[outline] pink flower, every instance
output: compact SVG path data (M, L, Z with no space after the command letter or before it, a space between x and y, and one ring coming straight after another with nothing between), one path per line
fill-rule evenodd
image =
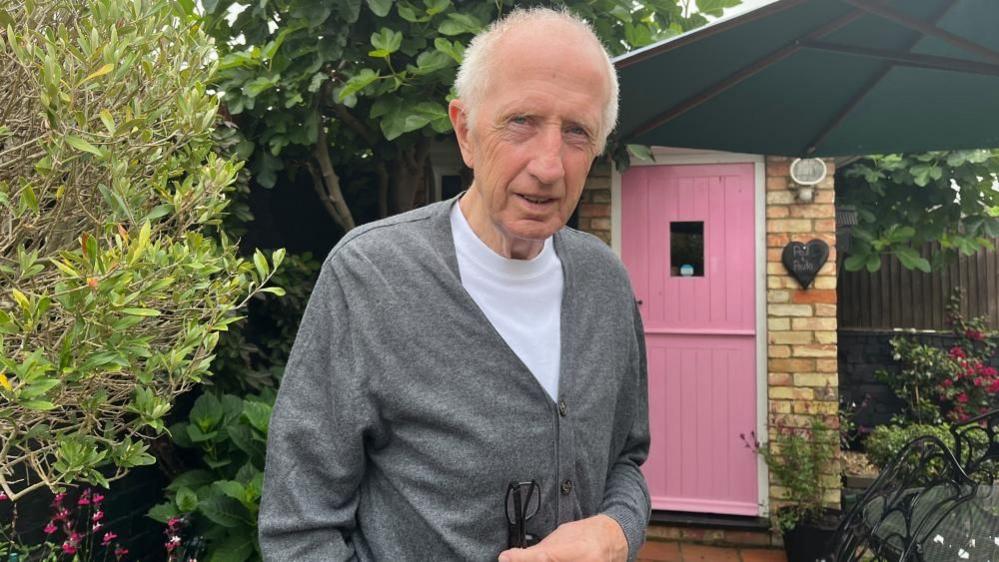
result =
M66 492L60 492L55 495L54 498L53 502L53 506L60 506L66 496Z
M956 398L956 399L959 403L963 404L968 402L969 398L966 393L961 392L963 393L958 394Z
M97 493L93 493L92 500L95 505L99 505L105 498L105 496Z
M55 521L67 521L69 514L68 510L64 508L60 508L56 513L53 519Z
M62 544L62 549L63 553L73 555L71 554L76 554L77 550L77 546L69 541L67 541Z
M956 346L950 349L949 353L952 358L965 358L966 354L964 350L960 346Z
M994 380L988 389L989 393L999 393L999 379L995 380Z
M984 337L983 333L977 330L969 329L965 331L965 335L969 340L976 341L983 341Z
M994 367L990 366L986 366L981 369L981 374L985 376L994 378L999 375L999 371L997 371Z
M108 532L104 534L101 544L103 546L108 546L117 536L114 532Z
M119 558L129 553L128 549L121 547L119 547L114 550L114 555Z
M0 501L5 501L9 499L9 497L4 492L0 492Z
M58 528L57 527L52 520L44 527L44 530L45 534L50 535L56 532Z
M82 506L87 505L91 504L90 503L89 491L85 491L78 500L78 505Z
M103 510L98 510L93 514L92 519L92 520L96 522L101 520L104 516L104 514Z
M183 519L176 517L172 517L167 521L168 529L173 530L179 526Z
M92 531L95 532L96 532L102 528L102 525L99 521L92 526Z

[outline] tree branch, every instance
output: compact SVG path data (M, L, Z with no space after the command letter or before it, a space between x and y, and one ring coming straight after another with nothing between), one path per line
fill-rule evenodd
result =
M321 172L325 194L324 200L328 199L335 209L335 217L339 217L344 230L349 231L355 227L354 219L343 197L340 185L340 181L334 170L328 151L328 143L324 125L320 119L317 142L314 148L314 155L319 164Z

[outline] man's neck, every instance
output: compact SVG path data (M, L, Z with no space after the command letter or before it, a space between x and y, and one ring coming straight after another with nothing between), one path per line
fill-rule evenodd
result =
M474 187L458 200L459 208L475 235L488 247L499 255L509 259L529 260L538 256L544 247L544 241L513 238L505 235L489 217L487 209Z

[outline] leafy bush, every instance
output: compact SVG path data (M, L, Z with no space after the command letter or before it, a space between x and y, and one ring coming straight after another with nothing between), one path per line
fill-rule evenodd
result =
M198 450L204 466L182 473L167 488L167 501L154 507L148 515L162 523L183 515L192 521L192 529L208 541L207 559L224 554L227 561L261 560L257 540L257 516L262 485L268 424L275 396L274 391L269 389L260 394L242 398L227 394L220 396L207 392L198 398L187 421L171 426L170 431L175 443L182 447Z
M937 437L953 451L954 441L950 424L942 424L916 424L905 426L891 424L875 428L865 441L865 451L871 463L880 468L884 468L902 449L906 443L916 438L929 435Z
M900 337L891 340L895 360L902 364L902 369L896 372L880 370L876 374L879 379L889 385L906 406L903 414L906 419L918 423L939 423L946 419L961 422L994 408L999 400L999 372L989 364L996 350L996 333L989 329L984 318L964 319L960 312L960 293L954 293L948 305L948 321L957 344L946 350Z
M824 497L827 487L823 482L823 477L837 473L834 464L839 435L837 431L830 429L819 418L813 418L810 428L794 428L776 424L775 438L765 443L758 442L754 432L750 437L741 436L748 447L760 455L769 468L772 481L785 490L774 516L776 525L782 531L791 530L802 522L817 522L826 508Z
M0 204L4 219L0 225L0 456L0 489L14 500L40 487L54 488L78 480L105 485L134 466L154 462L143 440L160 433L174 397L207 377L220 332L236 319L234 310L261 287L283 256L277 251L270 262L258 252L251 263L237 257L235 245L218 229L228 202L226 196L240 165L214 154L211 137L219 101L204 90L213 70L210 42L182 5L168 0L41 0L5 3L0 12L0 78Z

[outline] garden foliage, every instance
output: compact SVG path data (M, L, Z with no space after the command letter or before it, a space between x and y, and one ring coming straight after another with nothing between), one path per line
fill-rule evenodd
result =
M894 337L891 342L895 359L902 367L896 371L879 370L876 376L890 387L905 405L901 421L907 423L938 424L944 421L961 422L999 406L999 373L991 364L997 345L997 336L981 317L967 320L960 314L960 295L953 295L948 306L948 322L952 330L954 344L947 349L915 342L906 337Z
M205 559L233 561L260 560L256 523L262 486L268 424L275 396L274 390L267 389L263 393L242 398L228 394L219 395L209 392L202 394L195 403L188 420L171 426L170 431L175 443L180 447L196 450L203 463L202 467L187 471L174 478L167 490L167 500L150 510L150 517L165 523L180 516L192 522L192 531L205 539L209 549Z
M782 491L779 496L779 505L774 512L774 525L784 533L794 528L800 523L815 523L820 520L826 507L825 494L830 487L827 479L838 472L835 467L839 437L838 432L828 427L818 418L813 418L808 428L789 427L776 422L772 440L763 443L757 442L755 433L742 437L748 447L760 455L769 468L771 479Z
M170 0L13 0L0 6L0 201L0 489L14 500L40 487L57 488L80 480L105 485L134 466L153 463L144 440L162 433L174 397L209 377L215 345L245 300L261 289L283 255L277 251L270 261L258 251L251 262L238 257L235 245L218 227L228 202L226 195L240 165L213 153L212 136L219 100L205 91L215 68L210 41L190 14Z
M992 248L994 239L999 237L999 192L994 187L999 169L999 150L959 150L916 154L900 154L866 157L851 165L837 179L837 204L855 207L859 224L852 228L849 255L843 265L849 270L866 269L873 272L880 268L882 255L894 255L905 268L926 271L937 269L959 254L971 255L983 248ZM927 259L919 253L926 242L939 242L939 250Z

